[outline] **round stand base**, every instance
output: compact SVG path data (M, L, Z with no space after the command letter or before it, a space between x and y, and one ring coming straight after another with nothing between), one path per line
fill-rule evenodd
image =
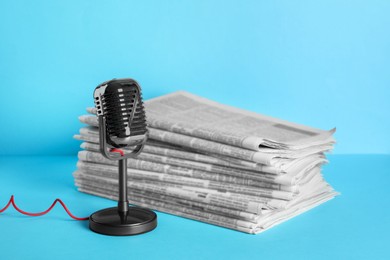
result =
M134 207L129 207L127 216L119 214L117 206L112 208L109 208L98 211L92 214L89 219L89 228L93 231L102 234L116 236L123 236L140 234L148 232L154 229L157 225L157 215L152 211L145 209Z

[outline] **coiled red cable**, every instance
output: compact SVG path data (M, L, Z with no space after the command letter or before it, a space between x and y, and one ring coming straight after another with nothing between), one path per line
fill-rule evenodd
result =
M70 217L75 220L79 220L81 221L90 219L88 217L84 217L82 218L74 216L69 210L66 206L62 200L57 198L48 209L42 212L36 213L31 213L24 211L17 206L14 199L14 195L12 195L6 206L2 209L0 209L0 213L2 213L7 210L7 208L11 205L19 212L22 214L29 216L40 216L44 215L48 213L53 209L57 202L59 202Z
M65 204L62 200L57 198L48 209L42 212L36 213L32 213L24 211L17 206L15 202L14 195L12 195L10 199L4 208L0 209L0 214L7 210L11 204L19 213L29 216L40 216L44 215L48 213L53 209L57 202L59 202L67 213L72 219L82 221L87 220L90 218L88 217L82 217L82 218L74 216L69 210ZM115 148L113 148L109 151L112 152L120 153L121 156L125 156L123 150Z

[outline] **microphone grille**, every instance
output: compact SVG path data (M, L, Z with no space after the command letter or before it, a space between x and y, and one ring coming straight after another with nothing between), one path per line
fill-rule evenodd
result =
M145 112L140 86L132 79L115 79L104 83L103 83L96 88L94 94L95 107L96 107L98 116L103 116L106 118L107 142L111 145L118 148L122 147L135 145L144 142L147 137L147 128Z

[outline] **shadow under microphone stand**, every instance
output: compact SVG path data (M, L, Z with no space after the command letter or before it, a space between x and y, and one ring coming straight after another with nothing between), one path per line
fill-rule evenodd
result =
M118 160L119 186L118 206L101 210L92 214L89 219L89 226L92 231L107 235L121 236L141 234L153 230L157 225L157 215L152 211L147 209L131 206L130 208L127 195L127 159L136 157L142 150L144 145L143 143L136 145L131 153L120 155L117 152L108 152L107 140L106 119L101 115L98 117L99 121L99 133L100 149L103 156L111 160Z

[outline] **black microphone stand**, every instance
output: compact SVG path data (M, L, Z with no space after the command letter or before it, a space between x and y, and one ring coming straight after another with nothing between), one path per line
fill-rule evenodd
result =
M136 157L142 150L144 145L143 143L138 144L130 153L122 155L108 151L109 147L107 145L107 134L105 118L103 116L99 116L99 137L101 154L111 160L118 160L118 173L119 189L118 206L101 210L92 214L89 219L89 226L92 231L103 234L108 235L122 236L129 235L134 235L148 232L154 229L157 225L157 215L152 211L147 209L136 207L129 207L127 192L127 159Z
M125 219L127 215L129 207L128 207L127 186L127 158L118 161L119 185L118 211L120 215L124 215L120 217L124 219Z

